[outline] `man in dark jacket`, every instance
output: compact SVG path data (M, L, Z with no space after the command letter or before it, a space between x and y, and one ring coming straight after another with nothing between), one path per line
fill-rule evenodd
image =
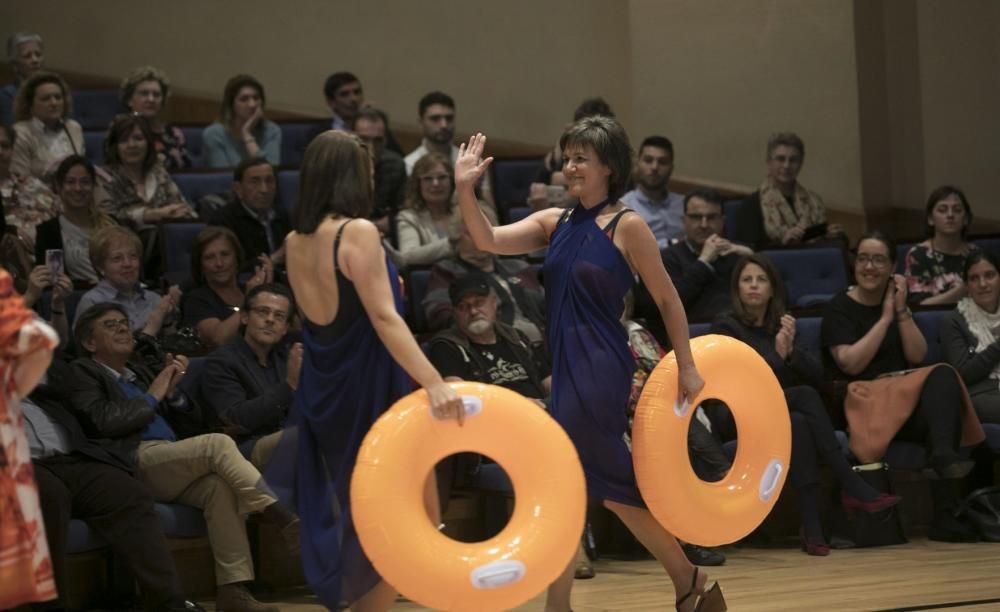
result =
M65 605L67 548L70 518L82 519L107 542L136 578L143 595L143 608L149 610L203 610L180 595L175 569L159 519L153 508L154 501L147 487L133 476L131 466L86 437L79 423L66 409L69 366L58 359L52 362L45 379L21 405L27 424L26 428L57 588L61 599L35 605L35 609L60 609Z

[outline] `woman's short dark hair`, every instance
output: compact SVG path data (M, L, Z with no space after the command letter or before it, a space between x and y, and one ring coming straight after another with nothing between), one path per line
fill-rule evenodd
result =
M45 71L38 71L25 80L18 89L14 104L14 114L17 121L24 121L32 119L31 112L37 88L45 84L54 84L60 87L63 97L64 107L62 117L64 119L72 115L72 96L68 85L64 79L56 73Z
M93 163L85 156L73 154L63 159L58 166L54 174L53 186L54 190L58 193L62 191L62 185L70 170L77 166L83 166L88 174L92 182L96 182L96 172Z
M354 134L339 130L329 130L316 137L306 149L300 172L298 202L292 212L292 224L295 231L304 234L312 234L327 216L333 215L353 218L367 218L372 210L373 202L372 180L373 170L370 152L362 140Z
M122 161L118 151L118 145L129 137L134 129L139 129L147 141L145 153L142 164L142 170L144 174L149 172L159 160L155 145L154 135L147 119L142 115L134 113L116 115L109 126L107 137L104 143L104 156L108 165L121 165Z
M208 245L218 239L222 238L228 241L236 257L236 266L238 271L244 261L244 252L236 234L226 227L216 226L207 226L196 235L192 248L191 265L191 275L196 285L205 285L205 278L202 268L202 258Z
M781 275L775 265L766 255L754 253L741 258L733 269L730 279L730 294L734 316L744 324L750 325L753 321L740 299L739 289L741 272L750 264L755 264L762 268L768 277L772 290L772 296L767 305L763 322L764 329L771 334L776 333L780 327L782 317L787 311L786 305L787 301L786 289Z
M894 265L897 259L897 245L895 240L889 234L878 229L874 229L866 232L860 237L855 245L853 252L856 258L857 251L861 243L865 240L875 240L883 243L887 249L890 262Z
M233 116L233 107L237 96L240 90L244 87L251 87L255 89L260 97L262 107L266 105L266 98L263 86L255 77L245 74L239 74L229 79L225 85L224 89L222 102L220 110L220 116L224 124L229 122Z
M633 154L627 133L615 118L603 116L590 116L575 122L561 136L559 146L565 161L566 157L565 150L571 146L580 146L592 148L602 163L612 170L608 180L608 194L614 201L624 195L630 179Z
M933 190L929 196L925 208L925 218L930 218L933 210L937 203L952 195L957 196L961 202L965 213L966 223L961 230L961 235L964 239L967 233L967 229L973 218L971 207L963 191L956 186L948 185L943 185ZM925 232L928 237L934 237L935 228L927 223Z
M450 158L440 153L428 153L416 161L405 185L404 207L416 210L423 210L427 208L421 192L421 176L430 171L437 165L442 165L449 177L450 186L448 207L450 211L453 205L451 198L455 191L454 170Z
M84 348L83 344L93 338L96 321L109 312L115 311L128 318L128 315L123 306L117 303L111 302L103 302L92 305L81 313L74 324L73 336L79 350L80 354L91 355L90 351Z
M615 114L606 100L601 97L591 97L583 100L574 111L573 122L578 121L584 118L594 116L601 116L614 118Z
M968 282L968 275L971 267L978 263L985 261L992 265L1000 273L1000 259L991 252L984 249L980 249L972 252L966 257L962 275L963 281Z
M262 293L270 293L287 299L289 303L289 320L295 313L295 303L293 295L290 289L281 283L263 283L254 287L246 294L242 308L245 310L251 309L257 296Z

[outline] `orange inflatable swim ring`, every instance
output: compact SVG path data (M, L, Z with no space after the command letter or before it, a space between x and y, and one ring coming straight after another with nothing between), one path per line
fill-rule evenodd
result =
M353 520L363 549L381 576L406 597L426 607L444 610L501 610L514 608L540 593L565 569L575 554L585 521L585 481L576 450L566 433L543 409L517 393L498 386L464 382L451 384L466 404L465 424L460 427L455 420L437 420L431 415L425 391L417 391L396 402L372 427L361 446L350 486ZM440 460L459 452L477 452L489 456L504 468L513 483L516 501L512 517L502 532L483 542L468 543L456 541L439 532L428 516L423 503L423 485L429 473Z
M706 386L697 400L718 399L726 403L734 417L740 441L732 467L724 479L711 483L701 480L692 469L688 453L688 429L695 407L677 404L678 369L673 351L664 357L647 380L636 409L632 435L634 468L642 496L653 516L669 531L681 540L705 546L715 546L733 542L747 535L763 521L777 500L788 471L791 448L791 425L784 393L771 368L755 350L734 338L718 335L707 335L690 340L694 360Z

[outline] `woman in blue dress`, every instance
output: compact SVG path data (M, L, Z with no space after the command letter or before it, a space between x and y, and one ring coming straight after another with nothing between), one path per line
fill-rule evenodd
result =
M339 610L346 602L355 610L388 610L397 592L378 576L361 549L353 524L349 502L350 478L361 442L374 421L393 403L412 389L411 378L428 392L435 416L462 419L462 402L430 364L400 316L401 303L398 278L383 249L378 228L367 220L373 203L373 166L370 152L357 136L340 131L327 131L316 138L306 150L300 177L299 203L293 214L294 230L286 240L288 276L304 319L304 355L294 407L278 450L264 475L272 489L293 499L302 523L302 556L307 579L325 606ZM430 515L437 514L436 481L429 477L425 499Z
M552 358L552 413L573 440L586 475L588 494L616 514L666 569L678 595L677 610L717 611L726 609L718 585L706 591L707 577L688 562L677 541L649 513L637 488L631 454L623 438L628 426L626 410L634 364L620 320L624 297L638 272L657 304L679 362L679 401L693 401L704 386L690 351L686 316L676 291L664 269L655 238L644 221L620 202L630 174L632 153L625 130L612 118L589 117L574 123L560 138L569 197L577 201L575 209L546 209L508 226L492 227L477 207L473 188L493 159L482 159L486 137L478 133L461 147L455 170L457 194L463 217L478 249L504 255L522 254L549 247L543 269L548 313L548 336ZM550 591L546 611L569 610L572 563Z

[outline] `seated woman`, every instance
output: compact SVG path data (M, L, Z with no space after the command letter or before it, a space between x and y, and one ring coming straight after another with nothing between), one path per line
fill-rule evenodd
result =
M180 298L180 290L175 286L170 288L167 294L162 296L142 286L139 281L142 243L136 234L122 226L110 225L95 232L90 243L90 258L100 280L97 285L82 296L77 306L75 322L91 306L104 302L111 302L121 305L127 314L132 332L139 332L155 338L177 309Z
M972 467L972 462L962 460L960 448L978 445L985 437L958 373L951 366L940 364L909 370L922 362L927 354L927 343L906 305L907 287L903 277L892 273L895 263L896 243L879 231L870 231L863 235L857 245L854 272L857 284L838 294L829 302L823 315L821 334L827 375L834 380L849 382L844 407L850 431L850 447L857 460L867 463L881 461L892 439L920 443L927 449L927 475L933 478L934 516L927 536L934 540L961 541L978 538L977 534L952 516L958 493L949 481L964 477Z
M963 279L969 295L958 302L957 308L945 317L940 330L940 337L945 360L958 370L968 388L975 411L983 423L1000 424L1000 264L994 255L986 251L976 251L967 257L963 274Z
M13 126L17 133L11 168L15 173L32 175L43 180L49 175L62 159L72 154L83 155L85 151L82 127L72 118L72 100L68 86L60 75L40 70L27 79L19 88L15 102L15 116L18 122Z
M46 250L62 249L65 272L73 281L91 284L97 283L99 278L90 258L91 239L98 230L116 223L98 208L94 195L96 176L95 167L85 156L72 155L62 161L55 172L54 185L62 206L62 213L38 226L35 247L35 262L42 265L46 260Z
M785 290L781 276L769 258L759 254L752 254L742 259L734 268L730 284L733 313L716 318L710 332L731 336L753 347L771 367L785 392L792 426L792 455L789 479L797 491L800 504L802 548L809 555L825 556L831 552L823 534L818 503L819 488L818 457L830 467L841 487L842 504L846 509L876 512L897 504L901 498L881 493L870 486L853 470L843 453L821 397L816 388L822 381L823 371L819 360L797 344L795 319L785 310Z
M736 235L727 237L757 250L784 245L794 245L820 238L843 239L843 230L839 225L827 223L824 203L818 194L807 189L796 181L804 161L804 144L801 138L793 133L780 133L772 135L767 144L767 176L759 189L744 200L737 214Z
M906 278L910 303L927 305L956 303L967 295L962 279L966 258L980 250L975 244L966 241L967 229L972 220L972 211L964 193L958 188L946 185L936 189L930 194L926 206L926 212L928 239L912 247L906 255L904 274Z
M169 93L169 79L163 71L151 66L143 66L132 71L120 84L120 100L124 107L145 117L151 129L155 148L167 170L172 171L188 168L192 165L186 146L184 134L178 127L166 123L162 116Z
M396 216L397 237L399 249L390 251L400 268L416 266L427 266L454 255L448 232L454 220L460 217L460 212L454 205L454 175L450 159L438 153L430 153L419 159L414 165L413 170L407 180L404 208Z
M219 120L205 128L202 138L206 166L214 168L232 168L245 159L261 157L276 166L281 164L281 131L279 126L264 117L265 95L262 84L252 76L242 74L233 77L227 82L224 91Z
M197 215L160 161L154 143L154 137L148 123L142 116L120 114L112 121L105 144L105 166L98 169L96 198L100 207L120 223L134 229L143 241L144 249L141 254L147 278L156 278L160 275L157 227L164 222L193 218Z
M202 343L211 349L224 344L237 336L240 326L239 308L244 304L245 293L260 284L273 282L273 266L267 255L261 255L253 276L242 287L238 282L238 273L243 257L242 249L235 234L225 227L210 226L199 232L192 248L192 274L196 287L185 294L182 323L195 329Z
M28 174L15 173L12 169L12 155L18 133L11 127L0 124L0 197L3 207L4 220L8 228L14 228L28 250L34 249L37 226L58 214L58 207L54 195L44 183L35 177Z

